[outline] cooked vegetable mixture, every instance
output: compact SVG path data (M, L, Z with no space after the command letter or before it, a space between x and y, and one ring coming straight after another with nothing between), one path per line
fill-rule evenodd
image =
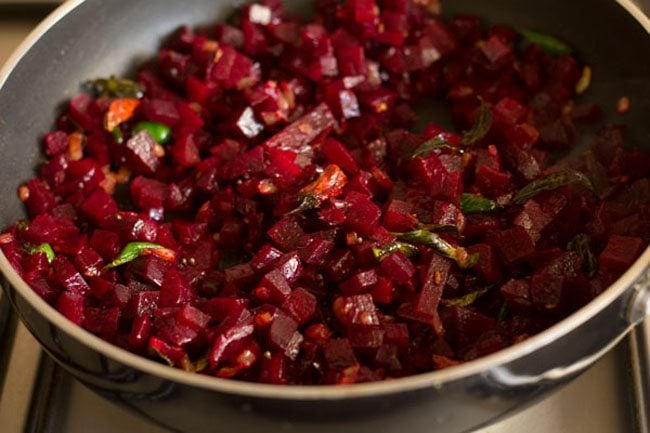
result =
M580 308L606 289L640 256L650 240L650 155L624 145L624 127L598 125L603 114L598 106L575 98L589 94L592 69L577 62L568 43L537 31L499 26L483 29L479 17L465 15L442 19L435 0L319 0L316 15L306 24L286 15L280 0L264 0L244 6L231 21L199 29L181 28L163 46L157 59L142 66L135 81L113 77L93 80L74 98L44 141L45 161L37 176L18 189L29 216L0 235L1 250L33 290L74 323L120 347L185 370L223 378L277 384L347 384L384 380L450 367L503 349L543 330ZM444 103L455 126L423 113L418 107Z

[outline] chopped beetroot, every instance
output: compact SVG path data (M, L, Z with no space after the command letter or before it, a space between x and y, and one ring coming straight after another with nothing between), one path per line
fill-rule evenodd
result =
M33 290L75 324L134 353L212 377L286 385L340 385L392 379L454 366L500 350L539 332L593 300L636 262L650 239L650 154L626 145L624 127L600 126L603 109L590 101L576 100L586 83L579 78L584 67L573 55L552 55L533 43L520 43L520 31L504 25L483 27L481 17L464 13L448 19L438 12L438 1L390 0L320 0L308 22L286 16L282 0L266 0L243 5L231 21L197 29L184 26L164 42L157 57L137 70L137 82L113 77L90 82L93 92L74 97L39 145L47 159L35 178L14 186L29 218L0 233L0 250ZM444 127L425 117L429 97L445 104L452 126Z
M390 277L391 280L400 285L405 285L410 282L416 271L415 267L411 261L401 252L399 251L390 255L383 260L380 266L383 272Z
M292 360L295 360L299 352L303 337L297 330L298 328L298 323L291 318L282 314L278 314L274 319L269 330L269 343L271 347L284 353L286 357Z
M282 307L282 309L290 315L300 325L307 323L314 315L316 311L317 301L313 294L302 288L296 288L287 298Z
M77 325L83 325L85 318L85 308L84 304L85 300L83 295L69 292L64 292L59 296L57 310L69 320Z
M369 292L377 284L378 280L377 273L373 270L358 273L344 282L340 284L340 290L347 295L355 295Z
M635 261L648 243L639 238L614 235L610 237L606 247L599 257L600 266L615 272L621 273L628 269Z
M181 306L193 300L195 296L194 290L181 273L174 269L170 269L165 275L160 290L159 307L168 307Z
M285 302L287 297L291 294L291 288L285 276L279 270L273 270L264 276L264 277L260 282L260 287L267 290L266 291L268 298L267 300L272 302L277 305L281 305Z
M511 265L519 263L532 254L535 248L534 241L523 227L516 226L512 228L496 234L491 241L493 245L506 265Z

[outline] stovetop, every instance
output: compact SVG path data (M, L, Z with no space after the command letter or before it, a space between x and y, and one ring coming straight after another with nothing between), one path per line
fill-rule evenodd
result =
M0 430L4 433L137 433L169 433L168 431L101 398L80 384L44 355L35 340L10 312L9 306L0 291ZM499 423L474 433L511 433L515 432L538 433L650 433L650 401L648 397L650 377L650 322L644 327L640 327L586 373L548 398ZM0 0L0 66L12 50L43 17L48 10L47 6L25 9L15 8L24 0ZM10 9L2 9L5 3L15 4ZM53 3L55 0L37 3Z

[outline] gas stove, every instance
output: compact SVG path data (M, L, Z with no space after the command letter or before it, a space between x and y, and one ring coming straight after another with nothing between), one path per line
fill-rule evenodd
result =
M42 352L38 344L11 311L7 300L0 291L0 430L4 433L113 433L170 433L166 429L114 405L93 393L71 377ZM635 331L585 374L546 399L511 417L474 433L511 433L515 432L538 433L558 432L565 433L650 433L650 322ZM0 65L4 62L13 49L45 15L56 1L0 0ZM29 8L19 6L29 3Z

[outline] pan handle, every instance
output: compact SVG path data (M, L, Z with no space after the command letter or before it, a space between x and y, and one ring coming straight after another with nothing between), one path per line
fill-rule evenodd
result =
M637 324L649 318L650 318L650 266L645 269L632 286L633 293L634 293L626 315L628 322L633 325Z

